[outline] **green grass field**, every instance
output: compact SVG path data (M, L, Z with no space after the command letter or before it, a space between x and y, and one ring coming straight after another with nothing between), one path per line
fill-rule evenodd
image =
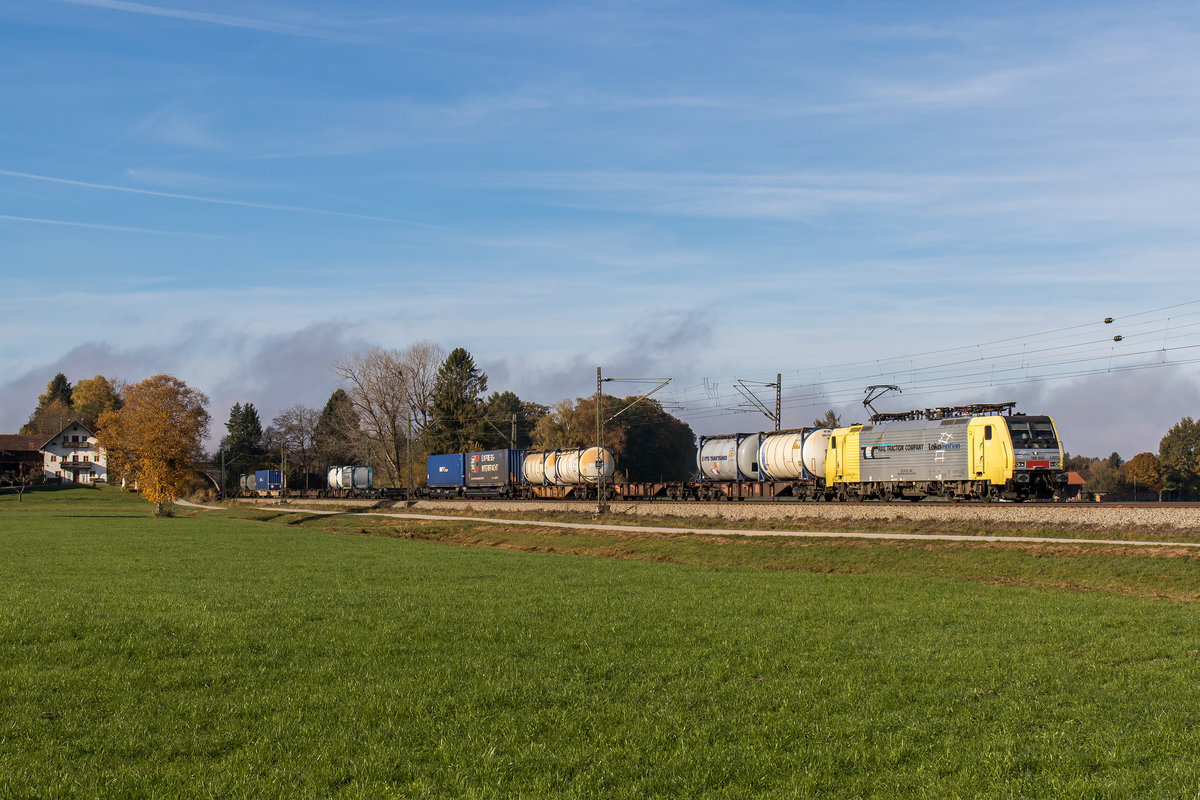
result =
M0 797L911 797L1196 798L1200 793L1200 622L1196 554L1155 555L1109 547L1029 548L748 540L738 537L608 536L451 521L430 523L248 511L207 512L155 520L145 502L106 488L0 496Z

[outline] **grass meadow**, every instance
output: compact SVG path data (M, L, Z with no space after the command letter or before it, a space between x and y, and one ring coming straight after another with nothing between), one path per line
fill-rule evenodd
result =
M1200 612L1196 553L1153 554L1107 546L1050 548L816 541L800 545L771 538L585 534L521 526L481 526L459 519L428 523L232 509L155 520L148 504L113 488L0 495L0 797L338 797L588 798L779 797L1195 798L1200 796Z

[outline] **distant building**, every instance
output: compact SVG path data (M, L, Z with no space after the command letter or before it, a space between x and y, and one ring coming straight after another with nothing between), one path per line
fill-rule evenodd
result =
M44 442L40 448L44 456L43 467L47 479L55 477L65 482L88 484L107 481L106 457L93 432L83 421L77 420L68 424L57 434Z
M44 456L40 449L45 439L44 435L0 434L0 474L11 472L18 475L26 475L43 469Z
M1077 472L1071 471L1067 473L1068 480L1061 494L1062 499L1072 499L1081 498L1086 480Z

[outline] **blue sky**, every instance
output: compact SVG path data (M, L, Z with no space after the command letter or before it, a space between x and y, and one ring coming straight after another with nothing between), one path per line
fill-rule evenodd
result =
M893 381L906 390L889 408L1017 399L1025 411L1055 414L1069 450L1090 454L1149 450L1180 416L1200 414L1195 365L1200 301L1200 12L1188 3L742 3L441 4L67 0L0 5L0 266L9 338L0 355L0 430L17 430L56 370L74 380L100 373L132 382L166 370L209 393L216 434L234 401L254 402L266 418L297 401L319 408L336 385L332 360L376 345L401 348L421 339L469 349L497 388L546 403L591 392L597 364L611 376L674 378L661 397L701 433L764 428L764 418L736 412L735 379L784 380L786 425L806 424L831 405L858 419L863 385ZM977 365L947 354L974 347Z

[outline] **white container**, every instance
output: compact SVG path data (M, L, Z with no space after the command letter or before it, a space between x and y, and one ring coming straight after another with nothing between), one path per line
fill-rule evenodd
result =
M821 428L809 432L805 438L802 455L805 469L809 472L808 477L824 479L826 468L826 456L833 429L829 428Z
M531 485L545 485L546 481L545 468L546 453L539 451L524 454L522 461L521 475L524 483Z
M604 448L591 447L578 451L578 473L580 482L591 484L598 483L602 473L605 479L611 479L615 472L615 459L611 450Z
M794 480L812 477L824 478L825 468L825 454L832 429L820 429L783 432L764 435L759 450L759 466L764 478L774 480Z
M761 434L735 434L731 435L705 438L698 451L698 467L703 479L715 481L735 481L739 479L754 480L759 479L758 456Z
M521 475L526 484L567 486L598 483L601 473L607 478L611 478L615 472L615 461L610 450L592 447L569 450L539 451L527 453L523 457Z
M364 466L343 466L328 469L328 484L330 489L370 489L373 485L373 468Z
M343 474L343 481L347 486L344 488L365 489L370 489L373 485L373 468L365 466L344 467Z

